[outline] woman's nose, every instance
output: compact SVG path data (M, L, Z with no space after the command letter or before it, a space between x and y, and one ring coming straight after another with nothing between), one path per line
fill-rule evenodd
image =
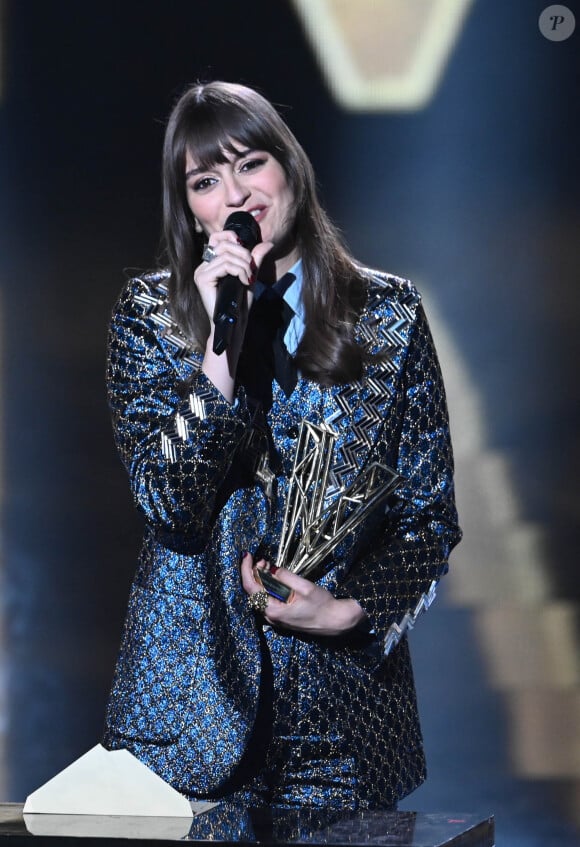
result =
M248 187L239 182L235 175L233 175L226 183L226 202L228 206L239 207L245 203L251 193Z

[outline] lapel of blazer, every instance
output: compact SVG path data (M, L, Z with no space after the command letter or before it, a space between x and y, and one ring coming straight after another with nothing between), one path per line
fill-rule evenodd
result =
M370 364L365 370L365 376L360 382L329 388L325 410L325 422L338 433L327 496L329 504L353 481L367 461L380 435L382 425L392 404L409 340L410 333L420 296L410 282L390 275L369 272L370 277L368 301L357 326L357 339L370 353L389 352L387 361Z

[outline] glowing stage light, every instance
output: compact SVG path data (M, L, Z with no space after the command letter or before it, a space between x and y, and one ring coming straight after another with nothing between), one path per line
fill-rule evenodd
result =
M349 110L413 110L425 106L434 94L447 60L460 35L461 26L472 0L293 0L294 7L300 17L329 87L336 101Z

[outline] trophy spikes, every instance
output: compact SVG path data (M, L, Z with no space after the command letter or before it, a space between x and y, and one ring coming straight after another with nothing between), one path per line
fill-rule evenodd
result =
M327 486L337 435L326 423L319 426L303 419L296 448L294 464L288 490L276 565L306 576L316 570L345 537L357 527L367 514L381 504L399 484L400 476L387 466L374 462L365 467L351 485L343 487L338 496L325 508Z

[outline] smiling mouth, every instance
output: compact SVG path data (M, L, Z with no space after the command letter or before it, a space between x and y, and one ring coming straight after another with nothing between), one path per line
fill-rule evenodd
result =
M251 215L256 219L257 219L266 211L266 207L258 207L260 208L256 208L248 210Z

